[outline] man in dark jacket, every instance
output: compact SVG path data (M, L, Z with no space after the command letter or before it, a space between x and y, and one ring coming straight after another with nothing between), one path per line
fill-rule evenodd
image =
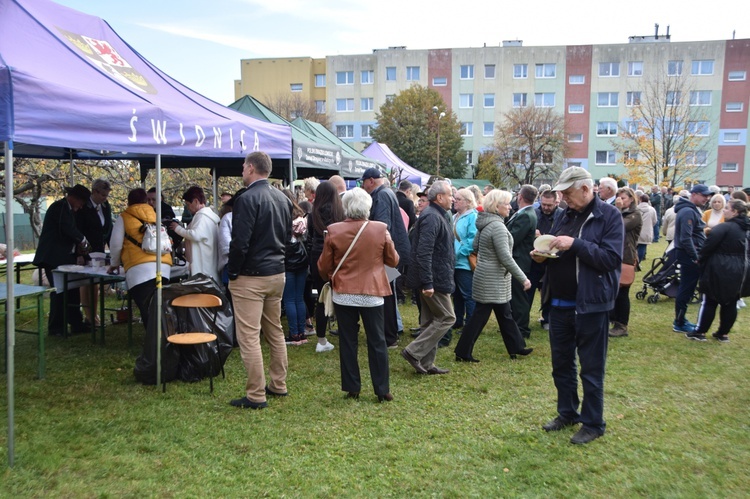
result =
M267 407L267 395L282 396L287 394L286 378L288 365L286 345L281 323L281 301L285 283L285 255L287 242L291 240L292 220L292 203L285 195L269 184L268 179L272 166L270 157L261 151L248 154L243 165L243 182L248 188L234 199L232 240L230 245L227 268L235 315L237 338L243 362L248 375L245 397L230 402L234 407L257 409ZM269 381L266 385L263 361L260 345L260 327L270 350Z
M513 258L526 276L530 275L532 262L530 253L533 248L537 223L536 213L533 206L537 196L537 189L531 185L523 185L519 191L517 198L518 206L518 211L506 222L506 226L513 238ZM529 316L531 304L527 293L523 288L523 284L514 279L511 282L512 297L511 302L512 316L524 338L530 338Z
M405 179L400 181L396 195L399 207L406 213L408 220L407 234L411 229L416 221L416 215L415 204L411 197L412 183L408 180ZM397 278L396 283L396 289L397 301L400 305L405 303L405 297L403 287L403 282L404 278L403 275ZM403 268L403 273L407 272L407 268Z
M561 191L568 208L550 231L556 238L550 242L550 249L557 249L559 258L548 258L535 251L533 257L538 263L546 260L547 270L543 295L551 300L549 337L550 341L553 380L557 389L557 417L543 426L544 431L558 431L581 422L583 427L570 439L573 444L586 444L603 435L605 428L603 413L604 379L609 325L609 312L613 307L618 291L624 239L624 226L619 209L595 196L590 172L580 167L570 167L564 170L553 190ZM583 391L583 402L579 404L576 370L576 354L578 355Z
M408 262L411 246L396 198L382 173L376 168L368 168L360 179L363 189L371 195L373 203L370 212L370 220L379 221L385 223L393 240L400 259L398 268L402 273ZM398 325L396 295L395 290L393 295L384 297L384 311L385 327L384 327L386 342L391 349L397 346L399 330Z
M90 246L85 236L76 226L75 213L87 203L91 194L86 187L78 184L71 188L65 188L66 197L51 204L46 213L33 263L44 270L49 283L53 283L53 270L60 265L76 264L77 256L88 252ZM48 324L48 334L52 336L63 335L66 326L63 319L65 298L61 291L50 293L50 310ZM80 307L80 294L78 289L68 289L67 294L67 322L72 326L72 332L85 332Z
M450 296L454 290L453 270L455 266L454 237L452 229L446 218L446 211L450 209L452 202L452 187L445 181L436 181L428 191L429 206L423 210L413 230L415 243L412 252L406 283L411 289L420 290L421 308L421 334L400 353L419 374L446 374L448 370L437 367L434 363L439 341L456 321Z
M690 190L690 200L681 198L675 206L675 229L674 244L676 261L680 264L680 280L675 301L675 319L673 323L673 331L681 333L690 334L694 332L696 325L686 319L688 304L693 296L700 274L700 269L698 264L699 254L705 240L704 224L700 209L712 194L708 187L702 184L697 184Z

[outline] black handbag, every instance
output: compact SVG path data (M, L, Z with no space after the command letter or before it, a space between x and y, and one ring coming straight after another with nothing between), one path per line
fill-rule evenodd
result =
M298 271L303 269L309 267L309 258L304 244L298 238L293 238L286 247L285 262L285 269L288 271Z

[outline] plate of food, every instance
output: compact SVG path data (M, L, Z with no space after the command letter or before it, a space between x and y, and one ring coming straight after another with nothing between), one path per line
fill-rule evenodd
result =
M534 241L534 248L536 252L544 255L550 257L555 257L559 250L556 248L550 248L550 244L556 237L548 234L537 237Z
M56 270L62 271L65 272L78 272L82 271L86 268L85 267L81 265L67 264L66 265L62 265L58 266Z

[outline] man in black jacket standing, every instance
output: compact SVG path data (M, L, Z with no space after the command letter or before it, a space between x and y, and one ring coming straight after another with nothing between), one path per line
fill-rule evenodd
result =
M33 264L43 269L46 274L49 283L53 283L53 270L60 265L76 263L78 255L88 252L90 246L85 236L76 226L75 213L86 204L91 194L87 188L77 183L73 188L66 188L66 197L51 204L46 213ZM48 333L52 336L63 336L64 320L64 297L62 292L51 292L50 297L50 309L48 325ZM78 289L68 289L67 294L68 307L67 320L72 327L72 332L84 332L84 328L80 308L80 295Z
M281 324L281 301L285 283L285 254L287 241L291 240L292 202L277 189L270 185L267 179L271 171L272 166L270 157L261 151L248 154L243 165L243 181L247 189L234 198L232 240L230 245L227 268L235 313L237 337L243 362L248 375L245 397L230 401L231 405L242 408L261 409L267 407L267 395L287 396L286 376L288 363L286 345ZM260 341L261 328L270 350L269 381L266 385Z
M396 195L399 207L407 215L409 222L408 221L407 233L411 230L416 220L415 204L411 197L412 184L409 180L405 179L400 181ZM405 297L403 287L404 275L397 277L396 284L396 295L398 304L405 304ZM403 273L407 273L407 269L403 267Z
M411 289L420 290L421 308L421 334L400 353L419 374L447 374L448 370L437 367L434 363L439 341L456 321L451 298L455 286L453 275L455 264L454 237L452 229L446 218L446 212L450 209L453 199L451 187L446 181L436 181L428 192L429 206L423 210L414 228L414 244L406 283Z
M368 168L360 179L363 189L371 195L373 201L370 213L370 220L379 221L386 224L400 258L398 269L402 272L408 262L411 247L406 229L403 222L397 200L395 196L382 173L376 168ZM385 338L389 348L397 347L399 329L397 319L397 308L395 292L393 295L384 297Z

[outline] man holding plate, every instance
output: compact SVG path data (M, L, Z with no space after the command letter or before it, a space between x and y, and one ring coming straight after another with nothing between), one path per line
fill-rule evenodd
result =
M586 444L603 435L605 430L603 411L604 378L609 326L609 312L613 307L618 290L624 238L624 228L621 215L617 208L604 202L594 194L592 177L588 171L579 167L571 167L564 170L553 190L561 192L568 207L549 232L554 238L547 243L537 243L537 249L531 252L534 261L547 264L546 275L542 295L551 304L549 329L553 379L558 393L557 408L558 416L543 426L544 431L558 431L581 422L583 427L570 439L573 444ZM584 397L580 404L577 388L576 351L578 355Z

